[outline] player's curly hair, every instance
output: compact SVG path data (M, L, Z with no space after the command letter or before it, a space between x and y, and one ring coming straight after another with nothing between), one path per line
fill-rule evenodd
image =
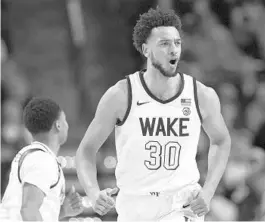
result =
M145 43L149 36L153 28L163 26L174 26L181 34L181 22L180 17L176 14L174 10L163 10L159 8L155 9L150 8L149 11L141 15L134 28L133 35L133 43L136 49L141 53L142 53L142 44Z
M48 98L43 98L38 97L31 99L25 107L23 113L23 119L25 126L31 134L35 135L39 133L48 132L50 131L54 122L58 119L61 112L61 108L60 107L57 103L52 100Z

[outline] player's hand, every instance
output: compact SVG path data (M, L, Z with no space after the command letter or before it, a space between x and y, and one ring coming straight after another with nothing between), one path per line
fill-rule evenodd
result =
M70 216L74 216L78 215L82 213L84 209L82 202L82 198L79 193L76 192L74 186L72 186L70 191L69 192L66 196L62 207L63 209L63 216L66 217Z
M192 192L188 192L185 194L189 196L186 197L187 199L181 210L184 214L186 218L187 217L191 220L195 220L196 218L196 216L191 209L190 206L191 201L192 201L198 196L199 192L199 190L193 190Z
M197 195L194 199L190 201L189 206L193 213L198 216L200 217L205 215L209 212L209 208L211 199L208 195L201 190L202 191L199 191Z
M115 201L113 197L111 196L118 192L118 188L112 188L114 189L108 188L106 189L101 191L100 190L96 196L94 203L92 203L92 207L95 212L100 215L104 215L110 211L115 205Z

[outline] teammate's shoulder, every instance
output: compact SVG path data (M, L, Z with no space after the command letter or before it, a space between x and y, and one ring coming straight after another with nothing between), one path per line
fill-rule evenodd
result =
M50 169L55 167L55 158L50 154L46 152L40 151L42 150L38 150L33 152L32 152L26 155L23 160L23 165L21 166L36 167L45 167Z
M35 151L34 151L28 154L27 157L31 159L32 160L36 161L36 162L40 160L51 161L53 162L54 158L52 155L47 152L41 150L37 150Z
M48 152L46 152L46 151L42 149L37 146L35 146L31 144L30 144L28 145L27 145L21 148L18 152L18 154L24 155L27 154L25 155L36 153L41 155Z

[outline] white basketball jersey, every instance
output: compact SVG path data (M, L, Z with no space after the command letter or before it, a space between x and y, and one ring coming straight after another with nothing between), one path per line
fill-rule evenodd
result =
M201 127L201 117L198 106L196 80L189 76L181 73L181 85L179 93L167 101L163 101L155 97L149 90L143 78L143 72L137 72L128 76L129 103L128 108L123 121L116 126L115 133L117 156L118 161L116 171L117 184L120 189L128 193L156 192L171 191L182 188L186 185L199 182L199 173L195 157L196 156Z
M42 143L37 142L33 142L32 144L21 149L12 161L11 170L9 178L9 182L4 195L1 206L8 213L7 218L17 222L22 220L20 212L22 201L23 178L20 164L20 160L25 152L32 151L32 152L26 155L22 163L23 164L29 156L38 153L39 157L39 161L42 161L41 155L51 155L51 158L48 157L50 161L46 163L48 169L56 171L56 173L58 176L54 184L50 188L46 194L44 198L43 203L40 209L40 212L44 221L58 221L59 219L60 207L64 200L65 192L65 181L62 169L58 164L56 157L48 147Z

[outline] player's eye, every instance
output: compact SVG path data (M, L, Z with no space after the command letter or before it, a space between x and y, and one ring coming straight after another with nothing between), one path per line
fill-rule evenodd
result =
M162 42L161 45L166 46L170 44L167 42Z

